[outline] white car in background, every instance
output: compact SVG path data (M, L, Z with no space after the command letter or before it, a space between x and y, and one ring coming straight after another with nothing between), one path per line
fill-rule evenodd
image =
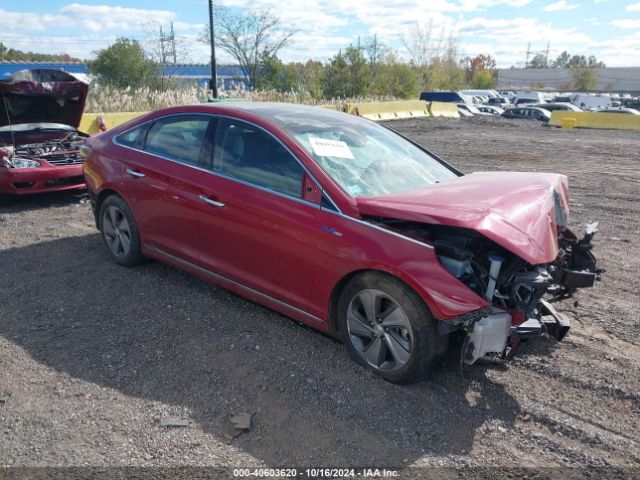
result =
M486 114L495 115L501 115L504 111L505 110L501 108L493 105L480 105L476 107L479 111Z
M601 109L610 107L612 102L610 94L576 94L573 99L572 103L577 106L584 110L593 109Z
M636 109L630 108L605 108L607 109L595 110L596 111L600 113L610 113L621 114L640 115L640 111Z
M458 108L458 111L461 112L461 111L465 111L473 115L489 115L489 113L485 113L480 110L479 107L483 105L475 105L464 103L459 103L457 104Z

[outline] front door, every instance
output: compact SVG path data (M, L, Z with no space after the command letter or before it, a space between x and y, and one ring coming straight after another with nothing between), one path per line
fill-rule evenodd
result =
M218 121L215 135L212 174L201 176L199 185L202 202L197 214L201 254L200 262L206 268L253 289L300 309L307 310L311 292L315 254L316 228L319 204L303 199L304 170L293 155L274 137L259 127L239 120L223 118Z

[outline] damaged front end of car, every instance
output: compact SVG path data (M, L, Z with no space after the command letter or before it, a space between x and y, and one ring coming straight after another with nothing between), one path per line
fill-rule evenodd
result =
M486 356L502 357L514 351L523 340L543 335L562 340L570 329L570 319L553 309L553 302L571 297L577 289L593 286L602 270L598 269L592 249L592 240L597 230L597 223L589 224L582 238L578 238L567 226L568 208L566 177L548 175L548 181L540 181L546 188L526 188L526 178L520 178L523 187L515 189L503 198L504 202L490 205L472 189L468 190L470 203L475 203L475 210L466 211L461 204L445 206L440 197L435 204L441 203L440 210L449 210L439 216L428 205L426 195L421 197L422 207L413 209L410 220L369 215L366 220L433 246L440 262L448 272L485 300L489 306L482 310L440 321L440 330L443 335L463 330L467 334L463 347L463 361L469 365ZM521 202L516 201L519 190L530 197ZM500 177L505 174L486 174Z

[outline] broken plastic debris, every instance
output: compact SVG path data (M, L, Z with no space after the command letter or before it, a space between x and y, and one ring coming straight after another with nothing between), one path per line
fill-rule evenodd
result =
M161 419L160 424L162 427L185 427L189 426L189 421L188 419L184 419L172 417L166 417L168 418Z

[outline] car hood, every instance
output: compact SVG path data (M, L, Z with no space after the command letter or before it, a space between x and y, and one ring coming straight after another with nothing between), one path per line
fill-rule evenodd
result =
M460 227L475 230L533 265L550 262L556 259L558 252L557 224L565 225L568 212L568 191L567 176L547 173L497 172L478 172L437 184L389 195L356 198L361 215L383 217L432 224Z
M26 70L15 73L8 81L0 81L0 126L13 125L29 123L59 123L78 128L83 113L88 90L87 84L64 72L53 70Z

